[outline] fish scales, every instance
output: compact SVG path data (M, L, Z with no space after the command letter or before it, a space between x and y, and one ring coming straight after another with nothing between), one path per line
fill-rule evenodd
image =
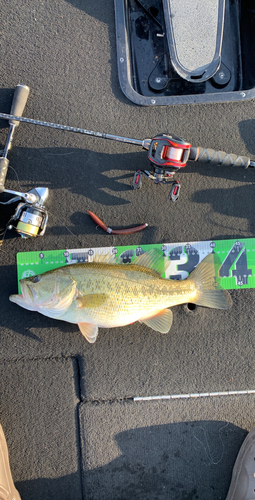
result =
M165 280L149 270L140 266L124 265L92 264L73 265L71 272L74 279L77 279L77 288L80 294L86 299L86 296L94 293L106 295L106 300L99 308L96 302L88 313L90 318L93 314L94 319L100 323L110 325L110 323L127 324L127 317L131 316L132 322L156 311L194 299L197 293L192 282L169 280ZM81 279L81 271L85 271L84 272ZM69 272L69 265L66 272Z
M216 279L215 256L211 253L197 266L188 279L180 281L160 278L168 262L162 262L162 254L155 250L151 250L135 259L132 264L112 263L104 257L98 262L69 265L40 275L20 280L22 293L18 295L11 295L10 300L26 309L39 312L49 317L77 324L81 332L90 343L96 342L99 327L107 328L125 326L139 320L154 330L166 334L172 326L172 311L168 308L176 305L191 302L199 305L221 309L228 309L231 305L231 298L227 291L215 288Z

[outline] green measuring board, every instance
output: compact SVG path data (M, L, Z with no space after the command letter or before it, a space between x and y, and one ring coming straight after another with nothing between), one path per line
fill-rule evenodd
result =
M162 258L169 260L169 266L163 276L165 279L185 279L201 260L203 260L209 253L214 252L219 258L221 265L217 281L223 289L255 288L255 238L241 239L217 240L177 243L154 244L137 246L124 246L78 249L69 249L35 252L23 252L17 254L17 268L18 280L31 276L43 273L50 270L67 265L84 262L93 262L94 255L101 254L115 254L124 263L129 263L137 256L153 248L158 249L162 251Z

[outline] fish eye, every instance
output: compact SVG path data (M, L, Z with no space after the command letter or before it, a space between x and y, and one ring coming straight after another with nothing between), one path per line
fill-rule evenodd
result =
M36 283L40 281L40 276L38 275L36 276L34 276L32 280L33 283Z

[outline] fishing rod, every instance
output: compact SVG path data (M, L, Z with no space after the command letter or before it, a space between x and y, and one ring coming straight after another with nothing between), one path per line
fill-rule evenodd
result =
M4 193L15 196L7 201L0 201L0 205L8 205L20 201L16 208L15 212L9 220L7 229L15 228L22 238L38 236L42 236L45 232L48 219L48 215L44 205L48 197L48 188L41 187L35 188L27 192L21 192L5 189L5 182L9 164L9 160L7 156L12 144L15 129L19 125L20 119L25 107L30 90L28 86L19 83L15 88L12 102L10 118L8 118L9 122L9 130L4 149L0 157L0 194Z
M9 130L4 149L0 158L0 193L4 192L4 186L9 164L9 159L8 161L7 155L11 147L15 129L19 125L19 121L9 118ZM15 89L12 102L11 110L10 114L15 115L20 118L24 110L30 90L28 86L22 84L18 84Z
M138 169L135 173L132 184L132 189L141 189L142 177L144 176L152 180L157 184L164 184L170 182L173 184L169 197L173 202L178 200L181 185L178 181L172 182L173 175L180 169L186 166L187 161L194 161L202 163L209 163L213 165L234 166L239 166L244 168L255 167L255 162L246 156L224 153L226 152L200 147L195 147L181 138L174 135L164 134L159 134L151 139L146 139L142 140L115 135L69 126L27 118L10 114L0 113L0 118L7 120L11 120L70 132L77 133L134 145L139 146L148 151L148 158L153 168L152 172ZM0 178L2 167L0 163Z

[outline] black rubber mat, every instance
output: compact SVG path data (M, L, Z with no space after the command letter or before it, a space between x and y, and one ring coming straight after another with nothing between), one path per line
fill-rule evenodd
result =
M78 390L77 362L73 358L65 359L58 359L42 359L0 363L0 419L6 438L9 450L11 468L16 486L22 498L26 500L50 499L69 500L78 500L82 498L81 486L80 449L79 427L77 418Z
M253 420L246 421L246 413L249 407L254 405L254 396L235 396L164 402L110 402L103 404L85 404L81 406L80 417L84 459L84 483L86 500L154 500L162 499L189 500L212 500L225 498L229 487L233 466L238 452L247 432L244 428L250 429L253 425ZM100 422L100 432L95 431L94 421Z

